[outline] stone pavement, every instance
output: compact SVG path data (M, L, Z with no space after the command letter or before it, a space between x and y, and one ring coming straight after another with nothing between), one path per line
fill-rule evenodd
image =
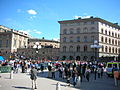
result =
M114 85L114 79L112 78L108 78L105 74L103 78L99 78L99 80L97 77L97 80L94 80L93 75L91 75L90 82L86 82L88 81L85 79L83 79L83 81L80 86L80 88L74 88L72 84L70 87L66 86L65 80L58 79L58 78L57 76L56 79L47 78L47 72L46 72L42 74L40 73L38 74L37 85L37 90L56 90L56 85L58 81L60 82L61 86L61 90L120 90L120 81L119 79L119 84L116 88ZM30 78L29 73L22 73L14 74L13 79L10 79L10 77L9 73L3 73L1 74L0 74L2 77L0 79L0 90L31 90L31 82ZM56 75L58 76L58 74Z

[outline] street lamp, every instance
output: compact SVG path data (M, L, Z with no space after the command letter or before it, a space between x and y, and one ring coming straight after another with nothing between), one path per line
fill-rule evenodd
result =
M41 47L41 45L39 45L39 42L36 42L34 46L32 47L37 50L36 51L37 56L35 57L37 57L39 52L38 51Z
M99 45L98 46L98 41L96 40L95 39L93 45L91 45L91 48L95 49L94 50L95 61L97 61L97 50L103 46Z

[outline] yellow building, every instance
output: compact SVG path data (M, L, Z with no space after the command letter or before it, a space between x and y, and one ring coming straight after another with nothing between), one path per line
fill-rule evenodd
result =
M23 48L27 47L28 41L29 36L26 34L25 33L14 30L1 25L0 26L0 53L6 58L11 57L12 53L17 52L18 47L19 48Z

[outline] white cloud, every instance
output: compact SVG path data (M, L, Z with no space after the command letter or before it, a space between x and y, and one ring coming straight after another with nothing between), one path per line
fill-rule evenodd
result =
M28 10L27 9L28 14L35 15L38 13L34 10L32 9Z
M59 38L53 38L53 40L57 41L61 41L60 40Z
M41 34L43 32L38 31L34 32L37 34Z
M74 16L75 19L77 19L81 17L82 16Z
M28 30L20 30L18 31L28 34L29 36L31 31L29 30Z
M90 18L92 16L74 16L75 19L82 18L82 19L86 18Z

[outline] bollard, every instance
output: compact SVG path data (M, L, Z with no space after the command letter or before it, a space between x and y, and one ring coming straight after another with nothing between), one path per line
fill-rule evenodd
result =
M11 70L10 75L10 79L13 79L13 70Z
M56 85L56 90L61 90L59 81Z
M80 79L81 79L79 75L76 85L77 88L81 87L80 86Z

